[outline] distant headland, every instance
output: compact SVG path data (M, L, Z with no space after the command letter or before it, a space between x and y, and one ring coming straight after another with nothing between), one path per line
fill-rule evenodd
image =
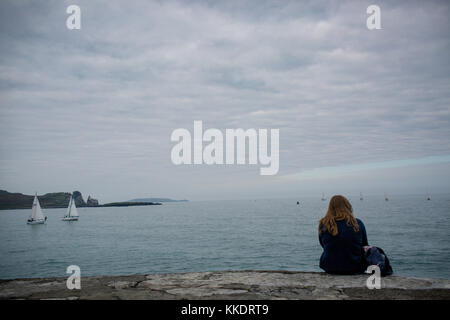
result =
M177 200L166 198L137 198L139 199L133 199L128 201L131 202L157 202L161 203L166 202L187 202L189 201L185 199L181 200Z
M93 198L89 195L86 201L83 198L82 194L78 191L73 191L73 198L77 207L114 207L137 206L160 205L164 202L169 202L188 201L186 200L174 200L166 198L157 198L135 199L129 201L119 202L113 202L104 204L100 204L98 200ZM0 190L0 210L13 209L30 209L33 203L34 195L27 195L20 193L11 193L4 190ZM69 204L71 193L65 192L55 192L37 196L42 208L66 208Z

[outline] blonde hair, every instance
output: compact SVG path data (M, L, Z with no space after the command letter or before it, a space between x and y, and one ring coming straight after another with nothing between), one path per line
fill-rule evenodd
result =
M355 232L359 231L359 226L353 214L353 209L349 201L343 196L339 195L334 195L330 200L327 212L325 216L319 221L319 226L318 230L320 235L322 232L327 231L333 236L338 235L338 230L336 222L345 219L348 226L352 225Z

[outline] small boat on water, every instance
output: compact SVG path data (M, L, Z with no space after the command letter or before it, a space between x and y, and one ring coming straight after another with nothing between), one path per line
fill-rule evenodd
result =
M322 193L322 198L321 199L322 201L326 201L326 199L324 195L324 193Z
M389 201L388 196L387 198L386 192L384 195L385 201Z
M74 199L72 194L71 196L67 210L67 211L66 215L61 219L64 221L77 221L79 217L78 211L77 210Z
M44 217L37 195L36 193L32 206L32 212L30 217L27 221L27 224L33 225L38 224L43 224L46 222L47 218L46 216Z
M363 201L363 196L361 192L360 193L360 200Z

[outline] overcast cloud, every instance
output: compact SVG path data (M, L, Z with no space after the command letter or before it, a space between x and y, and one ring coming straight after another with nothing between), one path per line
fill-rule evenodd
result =
M450 182L450 4L446 1L112 1L56 1L1 1L0 7L0 189L25 193L80 190L86 198L89 193L103 202L147 196L196 199L208 199L295 196L329 193L368 193L449 192ZM170 158L172 131L177 128L193 129L193 120L202 120L205 128L280 128L280 169L277 176L259 176L259 166L174 166ZM381 7L381 30L366 29L366 7L374 2ZM81 6L81 30L68 30L65 24L69 4Z

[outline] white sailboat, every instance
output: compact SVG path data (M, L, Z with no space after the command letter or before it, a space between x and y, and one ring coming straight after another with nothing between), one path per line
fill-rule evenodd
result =
M324 195L324 193L322 193L322 198L321 199L322 201L326 201L326 199Z
M360 193L360 200L363 201L363 196L361 192Z
M77 221L79 217L79 215L76 207L75 202L72 195L71 196L67 210L66 215L61 219L64 221Z
M47 217L44 217L44 216L36 193L33 203L32 208L32 212L30 217L27 221L27 224L33 225L36 224L44 224L47 219Z

